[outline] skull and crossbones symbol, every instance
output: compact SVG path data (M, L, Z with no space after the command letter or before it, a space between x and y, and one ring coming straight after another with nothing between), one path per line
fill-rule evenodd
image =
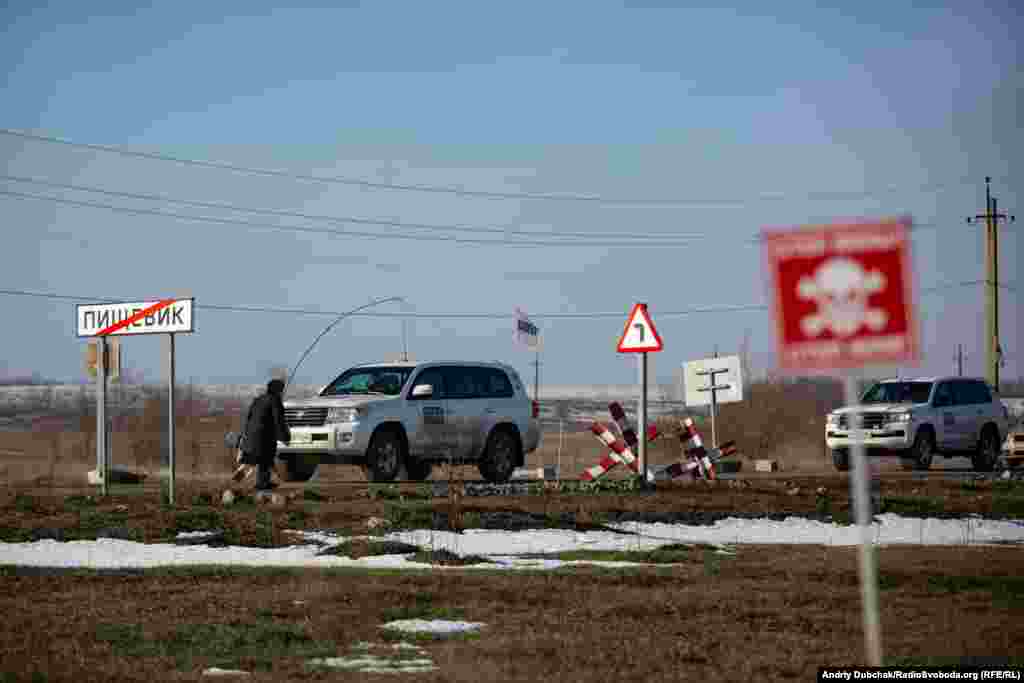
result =
M885 310L868 306L869 296L884 290L886 283L885 275L879 271L867 271L856 261L842 256L825 261L812 276L804 276L798 281L797 292L800 299L816 301L818 311L802 319L800 325L804 334L809 337L815 337L829 330L838 337L847 337L853 335L864 325L876 332L882 330L886 325L889 317Z

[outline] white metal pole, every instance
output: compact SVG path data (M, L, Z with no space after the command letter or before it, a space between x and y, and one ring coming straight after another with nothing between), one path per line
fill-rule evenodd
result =
M716 427L717 419L717 397L716 380L717 368L712 368L710 376L711 380L711 397L712 401L711 406L712 447L717 449L717 431ZM713 352L713 358L717 360L718 356L717 344Z
M648 482L647 441L647 413L648 409L647 400L647 384L648 380L647 375L647 352L641 352L640 367L640 377L641 391L638 424L636 429L639 445L640 472L642 476L643 485L646 486Z
M106 392L107 365L106 360L107 345L105 336L98 336L97 341L97 408L96 439L97 455L97 475L100 479L101 495L106 497L109 493L109 469L107 455L107 439Z
M175 334L169 332L167 349L168 391L168 445L166 455L164 479L165 485L165 501L172 506L175 502L175 476L176 472L175 453L175 404L176 400L175 391Z
M559 421L559 444L556 456L556 479L561 479L560 461L560 457L562 450L563 440L564 418L560 416Z
M845 377L845 403L855 409L851 416L850 430L852 441L851 456L854 468L854 503L856 519L860 534L859 553L859 563L865 645L869 666L882 666L882 654L876 560L871 535L871 506L868 487L868 465L863 446L863 431L857 407L860 402L856 378L852 373Z
M714 382L715 382L714 373L712 373L711 376L712 383L711 394L711 416L712 438L712 447L717 449L717 433L716 429L717 411L717 391Z

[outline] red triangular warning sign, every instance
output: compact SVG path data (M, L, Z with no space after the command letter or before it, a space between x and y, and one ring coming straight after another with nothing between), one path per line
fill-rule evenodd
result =
M618 344L618 352L656 352L663 350L663 343L647 311L646 304L637 303L632 310Z

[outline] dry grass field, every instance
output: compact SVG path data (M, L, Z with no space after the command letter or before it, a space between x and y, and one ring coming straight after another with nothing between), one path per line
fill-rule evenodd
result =
M484 573L468 570L398 573L384 571L172 570L116 575L85 572L73 575L7 570L0 584L0 606L6 616L0 628L1 680L78 681L195 681L204 667L241 668L254 673L244 680L394 680L395 675L311 670L309 658L351 655L359 642L384 643L380 625L393 618L453 618L485 623L480 636L418 641L438 670L400 676L403 681L666 681L813 680L818 666L852 665L863 661L855 554L851 549L742 546L734 557L711 555L698 548L669 565L635 570L570 569L547 573ZM1020 551L1003 548L895 548L882 549L880 556L883 643L888 663L1021 662L1018 627L1024 614Z
M863 662L855 551L846 547L742 545L726 556L700 546L668 549L642 568L610 569L578 565L554 571L508 573L446 567L426 571L241 569L233 566L112 572L43 570L5 566L0 544L0 652L0 681L198 681L205 666L246 669L252 681L321 680L534 681L812 680L818 667ZM471 525L492 513L514 513L577 529L596 528L613 514L729 515L802 515L848 522L848 478L833 471L819 444L818 399L808 395L794 403L801 418L780 409L782 395L765 389L763 409L742 405L723 412L719 435L741 443L742 483L661 483L653 494L537 490L531 495L498 497L432 498L424 485L367 486L358 467L325 466L314 486L286 483L280 491L297 495L279 508L245 502L225 508L219 501L233 462L222 435L237 427L240 405L218 414L179 409L176 505L161 503L159 478L163 421L159 401L148 403L139 414L118 416L113 437L113 462L150 475L143 486L116 486L109 498L99 498L84 476L95 464L95 417L38 421L33 431L0 431L0 542L90 539L114 529L125 538L147 542L167 541L183 530L222 528L231 544L266 547L292 544L284 529L328 529L345 534L365 534L369 518L387 519L396 527ZM888 663L1022 662L1017 628L1024 616L1024 551L1008 546L894 547L879 550L884 650ZM882 494L886 510L915 515L1024 517L1024 486L1014 482L979 482L905 476L894 462L883 467ZM326 671L309 667L310 657L349 656L364 642L391 648L379 625L392 618L460 618L486 624L479 635L417 641L437 670L401 675ZM563 479L575 478L601 455L601 445L590 433L549 433L527 466L560 464ZM650 447L651 463L666 464L680 457L680 442L670 434ZM777 457L783 470L775 476L750 473L753 457ZM457 471L458 478L479 479L474 467ZM435 479L450 474L437 467Z

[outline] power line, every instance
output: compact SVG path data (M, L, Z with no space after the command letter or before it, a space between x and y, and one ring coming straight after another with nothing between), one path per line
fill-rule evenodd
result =
M355 317L440 320L445 319L478 320L506 320L515 317L510 313L408 313L362 312L351 315ZM290 308L209 303L196 303L194 308L219 311L319 316L337 316L343 313L309 308ZM769 310L770 306L761 304L737 304L697 307L682 310L654 311L659 318L678 317L700 314L762 311ZM117 303L131 299L127 298L116 299L14 289L0 289L0 295L36 298L96 304L103 303ZM621 319L627 311L614 312L556 313L531 314L531 319L544 320L598 319L609 318ZM983 280L966 281L940 284L920 290L922 294L931 294L950 289L983 284Z
M589 248L641 248L656 247L669 248L692 247L695 240L715 237L710 234L688 236L688 242L680 239L660 242L649 239L636 239L631 237L629 242L601 242L592 240L598 233L585 234L586 241L509 239L509 234L500 239L480 239L446 236L413 235L402 233L379 233L306 226L286 225L220 217L186 214L164 210L119 206L105 203L6 190L0 190L0 195L25 200L45 201L84 208L104 209L114 212L162 217L193 222L202 222L283 232L299 232L358 238L422 241L434 241L483 246L513 246ZM377 221L373 219L352 219L324 216L317 219L339 222L375 222L379 224L414 229L423 229L428 225L393 221ZM175 199L151 195L161 201L191 204L205 204L218 206L214 203ZM737 243L747 245L759 243L762 239L759 234L738 239ZM936 223L924 222L911 225L913 230L937 228ZM232 207L240 211L258 212L267 210ZM578 235L582 237L584 233L559 233L560 236ZM100 190L108 194L134 194ZM443 230L443 226L428 226L434 229ZM226 210L234 205L219 205ZM533 236L542 233L528 233ZM134 198L144 198L136 194Z
M683 242L597 242L589 240L584 242L497 239L478 239L458 237L401 234L397 233L377 233L320 227L285 225L219 217L191 215L161 210L118 206L96 202L5 190L0 190L0 195L27 200L45 201L72 206L102 209L120 213L163 217L193 222L201 222L287 232L311 233L353 238L387 239L451 243L484 246L516 247L520 246L541 247L602 248L659 247L688 247L693 246Z
M634 240L668 239L675 240L697 238L707 235L688 233L650 233L644 234L622 233L521 231L517 226L489 227L457 225L430 224L361 217L336 216L242 206L230 203L201 201L177 198L166 195L111 190L92 186L56 182L40 178L0 174L0 179L12 182L38 185L58 189L65 189L122 198L163 202L205 208L228 210L240 212L336 223L360 224L439 231L479 233L494 233L509 236L522 235L530 237L617 238Z
M279 170L249 167L230 163L188 158L92 143L77 142L57 137L0 127L0 135L137 158L167 162L190 166L230 171L236 173L327 184L337 184L371 189L439 194L500 200L527 200L577 202L608 205L656 206L686 208L715 204L736 206L754 202L799 199L815 201L833 201L868 198L899 192L899 188L890 187L877 190L849 191L822 191L797 194L789 193L762 193L752 198L633 198L613 197L591 194L513 192L470 189L429 185L388 183L348 177L305 174ZM927 183L911 190L919 192L935 192L968 182L967 177L945 183Z

